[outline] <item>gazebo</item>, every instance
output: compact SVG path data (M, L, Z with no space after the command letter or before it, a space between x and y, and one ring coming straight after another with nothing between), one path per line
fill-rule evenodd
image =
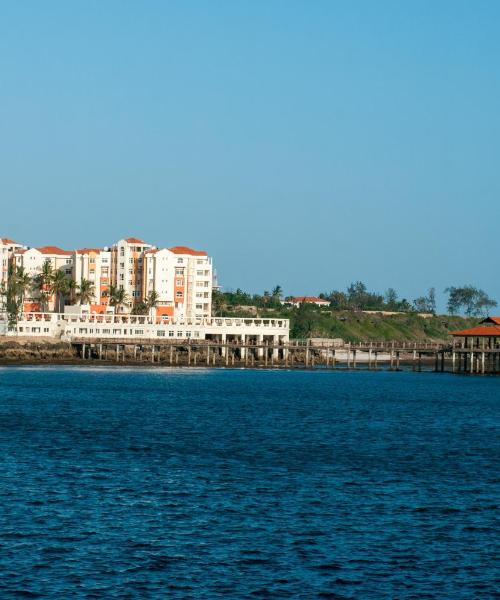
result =
M458 371L477 373L500 373L500 317L487 317L480 322L477 326L467 329L451 332L454 339L452 353L453 363L455 372L458 358Z

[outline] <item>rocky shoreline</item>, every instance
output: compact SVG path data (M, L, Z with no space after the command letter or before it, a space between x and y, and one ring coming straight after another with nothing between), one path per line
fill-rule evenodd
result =
M20 339L14 339L10 337L0 337L0 364L25 363L39 362L42 363L81 362L79 358L76 350L71 344L52 338L42 338L34 339L30 338Z

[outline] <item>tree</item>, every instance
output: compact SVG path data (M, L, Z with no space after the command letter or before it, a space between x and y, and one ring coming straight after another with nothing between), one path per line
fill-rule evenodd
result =
M428 291L428 297L427 295L429 312L430 312L434 314L436 313L436 291L434 287L430 287Z
M110 301L109 302L111 306L115 306L119 313L121 308L122 310L124 305L128 303L128 296L123 288L124 287L119 287L112 285L109 287L108 294Z
M48 309L48 304L51 292L51 285L54 274L51 262L48 258L44 262L42 266L41 272L34 276L34 287L37 291L41 310L45 313Z
M55 295L56 299L54 312L62 312L63 302L64 297L68 292L68 280L65 274L62 270L56 270L53 275L50 284L50 289L51 293Z
M146 304L142 301L135 304L134 305L133 310L133 314L138 315L147 315L148 313L148 308Z
M148 310L155 308L159 300L159 293L153 290L151 291L150 291L146 299L145 303Z
M385 293L385 302L388 308L392 310L396 310L399 308L398 305L398 295L395 289L393 288L389 288Z
M9 268L7 287L4 287L5 295L5 305L7 313L9 326L11 328L16 327L19 316L23 309L24 299L27 291L32 287L33 283L32 278L24 271L23 267L17 267L12 264Z
M225 300L225 294L221 293L218 289L213 289L212 294L212 310L214 315L221 314L226 305Z
M90 281L84 278L83 277L80 284L76 286L76 298L79 304L90 304L94 298L95 290L94 284Z
M280 300L283 291L281 286L279 285L277 285L272 291L272 297L278 300Z
M428 295L416 298L413 302L413 308L416 312L423 313L430 313L435 314L436 310L436 305L435 288L431 287L428 291Z
M68 280L68 288L67 292L69 296L69 300L71 305L73 305L77 299L77 295L78 285L75 280L71 278L71 279Z
M477 316L483 314L487 314L490 308L497 306L497 302L489 297L486 292L471 285L459 287L451 287L444 289L449 295L447 307L450 314L458 314L461 310L468 316Z

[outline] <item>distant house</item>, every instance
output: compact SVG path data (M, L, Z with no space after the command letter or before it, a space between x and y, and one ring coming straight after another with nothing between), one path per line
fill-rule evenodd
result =
M300 306L302 304L313 304L319 306L330 306L330 301L318 297L310 296L300 296L298 297L291 297L282 302L284 304L291 304L296 307Z

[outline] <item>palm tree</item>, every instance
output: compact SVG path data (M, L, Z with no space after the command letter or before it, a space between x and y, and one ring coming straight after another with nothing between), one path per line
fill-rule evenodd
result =
M31 289L33 285L32 277L27 273L25 271L23 267L17 267L15 278L15 285L17 289L17 293L22 306L22 304L24 301L27 291Z
M272 296L277 299L279 300L282 294L282 287L279 285L278 285L273 289L272 294Z
M80 304L90 304L94 297L95 288L93 283L88 280L83 278L80 284L76 286L77 291L76 294L76 298Z
M64 272L60 270L56 270L53 275L50 286L50 290L56 297L55 312L61 312L62 306L62 302L63 298L68 292L68 280Z
M6 298L6 309L8 314L9 326L15 326L17 322L20 313L22 312L24 300L26 293L33 285L32 279L25 271L23 267L18 267L12 266L9 270L9 277L7 287L5 290Z
M69 279L68 282L68 289L67 291L69 295L70 304L73 305L75 302L76 298L76 294L78 286L75 280L73 279Z
M34 276L34 288L37 290L42 312L46 312L50 296L50 289L54 273L51 262L47 259L42 266L41 272Z
M128 296L123 288L124 287L118 287L111 284L108 291L108 295L110 299L109 303L111 306L115 306L118 309L122 308L124 304L128 303Z
M159 293L153 290L148 295L145 302L148 309L149 310L155 308L159 300Z

